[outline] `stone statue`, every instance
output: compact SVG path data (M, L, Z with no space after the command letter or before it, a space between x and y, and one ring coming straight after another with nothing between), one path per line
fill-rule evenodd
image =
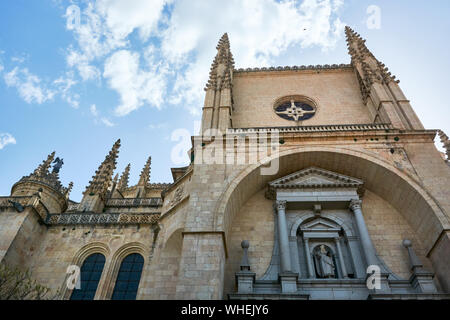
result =
M314 257L316 263L317 271L318 274L320 278L334 278L335 276L335 267L333 262L333 258L331 256L331 252L327 251L324 245L321 245L319 250L316 251Z
M52 172L53 173L59 173L60 170L63 164L64 164L63 159L61 159L58 157L52 162L56 164L54 166Z

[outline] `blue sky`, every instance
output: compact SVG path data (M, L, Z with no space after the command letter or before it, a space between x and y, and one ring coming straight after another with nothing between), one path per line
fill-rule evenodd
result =
M30 173L50 152L55 151L65 162L60 174L63 184L75 182L71 198L78 201L92 176L116 139L121 138L122 144L116 171L120 172L131 162L130 184L135 184L148 156L152 155L152 182L171 182L170 167L183 166L181 162L173 161L171 154L180 141L171 139L181 132L194 133L194 123L199 120L209 68L215 54L216 43L224 32L228 32L237 67L349 63L343 27L348 24L364 37L370 50L401 81L400 86L426 127L450 132L450 108L445 96L450 90L448 78L450 67L448 35L450 28L450 2L445 0L431 2L406 0L315 0L293 1L257 0L250 1L132 0L65 1L61 0L6 0L0 2L0 195L9 195L11 186L21 177ZM374 11L367 12L370 5L379 7L380 19L378 25L367 23Z

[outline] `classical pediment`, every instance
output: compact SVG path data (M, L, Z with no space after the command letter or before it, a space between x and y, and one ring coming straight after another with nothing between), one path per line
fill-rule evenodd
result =
M315 167L307 168L270 182L269 185L272 188L303 188L344 187L354 187L358 188L363 185L363 181L358 179Z
M338 231L342 228L338 225L333 222L319 218L318 218L302 226L301 229L303 231L311 231L315 232L319 231L323 232L330 231Z

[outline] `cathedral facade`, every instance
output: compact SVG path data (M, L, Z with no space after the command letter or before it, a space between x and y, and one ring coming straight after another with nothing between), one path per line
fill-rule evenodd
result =
M227 33L220 39L206 86L200 136L193 136L189 167L172 168L173 183L153 183L150 178L151 158L145 162L137 185L129 186L129 164L120 176L115 175L120 139L115 143L88 185L79 204L69 199L71 185L62 187L59 177L63 161L53 153L30 174L13 185L9 196L0 197L0 262L30 271L38 282L58 292L61 299L431 299L450 298L450 140L441 130L425 129L392 74L368 49L360 35L346 26L346 37L352 64L235 69ZM442 155L434 145L437 134L448 154ZM81 281L74 287L71 282L78 269Z

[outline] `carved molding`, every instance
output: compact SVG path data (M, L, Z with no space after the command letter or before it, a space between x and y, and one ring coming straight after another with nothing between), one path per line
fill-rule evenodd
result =
M161 213L144 213L140 214L118 213L105 213L101 214L95 213L76 213L72 214L50 214L46 220L46 224L51 225L99 225L112 224L110 225L119 224L155 224L159 219Z

